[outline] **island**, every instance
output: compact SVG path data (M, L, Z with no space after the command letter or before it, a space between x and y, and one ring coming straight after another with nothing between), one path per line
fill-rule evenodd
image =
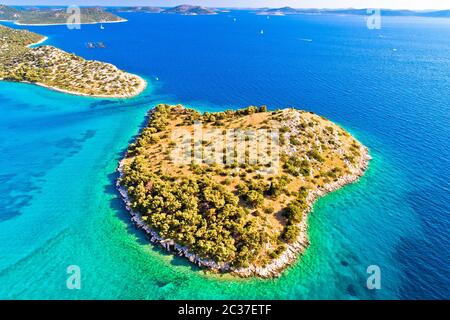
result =
M259 15L265 15L280 16L292 14L298 14L301 12L297 9L296 9L289 7L283 7L281 8L263 8L257 11L256 14Z
M122 12L129 13L133 12L144 13L160 13L165 10L159 7L147 6L137 6L135 7L120 7L113 10L116 12Z
M127 73L110 64L98 61L86 60L80 57L51 46L32 46L47 40L44 36L25 30L18 30L0 25L0 80L31 83L51 89L71 94L96 97L119 98L126 98L136 96L146 88L146 82L141 77Z
M145 232L151 242L211 272L228 273L243 277L256 276L266 278L276 277L308 247L307 218L316 199L357 180L366 171L370 158L368 149L342 128L330 121L313 113L290 108L269 112L265 106L211 113L201 113L186 107L161 104L149 111L147 124L127 150L118 167L119 175L117 187L134 224Z
M181 5L162 11L162 13L167 14L172 14L191 15L213 15L217 14L216 10L214 9L201 6L185 5Z
M359 15L366 16L371 14L371 11L368 12L368 9L355 9L351 8L347 9L307 9L287 7L280 8L262 8L256 11L257 15L277 16L292 15L306 14L307 15L324 15L328 14L341 15ZM382 15L385 16L406 16L427 17L446 18L450 17L450 10L427 10L421 11L405 10L381 9Z
M169 8L164 8L149 6L120 7L113 10L116 12L125 12L129 13L133 12L142 13L157 13L168 14L191 15L214 15L218 13L218 10L202 6L186 5L180 5L175 7Z
M72 14L67 12L67 8L55 8L51 7L47 8L18 9L0 4L0 20L5 21L12 21L19 25L28 25L39 26L64 24L73 23L70 18ZM82 7L80 10L80 23L83 24L108 23L124 22L127 20L106 11L102 8L90 8Z
M18 9L4 5L1 5L0 3L0 20L3 21L14 21L20 18L20 12Z

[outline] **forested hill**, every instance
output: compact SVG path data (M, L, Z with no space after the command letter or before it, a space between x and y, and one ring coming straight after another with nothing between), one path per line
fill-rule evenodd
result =
M19 24L41 25L52 24L56 24L73 23L70 18L72 14L72 12L66 8L21 8L19 9L12 7L0 5L0 20L14 21ZM126 20L102 8L81 8L80 13L81 23L119 22Z

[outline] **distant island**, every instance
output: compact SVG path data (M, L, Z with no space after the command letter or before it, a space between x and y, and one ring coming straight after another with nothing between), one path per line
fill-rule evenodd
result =
M214 9L201 6L184 5L180 5L173 8L162 11L162 13L171 14L193 15L213 15L217 14L216 10Z
M260 15L284 15L295 14L299 14L299 11L300 10L289 7L285 7L281 8L264 8L257 11L257 14Z
M145 89L146 83L142 78L125 72L110 64L97 61L86 60L80 57L51 46L41 46L33 48L31 46L45 41L46 37L24 30L18 30L0 25L0 80L31 83L70 94L98 97L123 98L135 96Z
M208 8L203 6L185 5L181 5L171 8L165 8L149 6L124 7L114 8L115 12L131 12L152 13L172 14L187 15L213 15L218 13L218 10L212 8Z
M256 11L257 16L258 15L282 16L287 15L312 14L316 15L325 14L354 15L368 15L367 9L298 9L290 7L284 7L280 8L263 8ZM387 16L406 16L429 17L442 17L440 18L450 17L450 10L428 11L397 10L381 9L382 15Z
M265 106L257 107L251 106L246 109L203 114L181 106L159 105L149 112L147 125L129 148L119 167L120 176L116 184L134 223L146 233L150 241L200 266L216 272L227 272L244 277L257 276L267 278L278 276L282 270L292 263L309 244L307 234L307 218L315 200L325 194L357 180L366 170L370 157L366 148L346 131L330 121L313 113L294 109L287 109L270 112ZM199 154L208 157L211 151L215 154L219 150L219 156L200 161L178 162L176 155L185 155L190 160L192 155ZM279 134L269 144L263 144L259 139L275 129ZM250 146L265 154L256 161L249 150ZM197 141L193 136L197 135L200 123L204 138ZM226 137L226 146L216 144ZM178 150L184 144L188 149Z
M126 12L124 13L131 12L152 13L160 13L164 11L165 10L159 7L145 6L137 6L135 7L121 7L113 9L116 12Z
M67 12L67 8L42 8L20 9L3 5L0 5L0 20L5 21L12 21L19 25L48 25L67 24L70 19L71 14ZM101 8L80 8L80 20L81 24L108 23L125 22L126 20Z

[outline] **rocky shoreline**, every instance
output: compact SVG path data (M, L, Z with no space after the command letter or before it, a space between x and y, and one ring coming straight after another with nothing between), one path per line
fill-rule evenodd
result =
M139 80L139 86L135 89L133 93L127 94L113 94L109 95L105 94L89 94L76 91L72 91L44 84L39 82L19 81L12 81L15 82L29 84L38 86L57 92L73 95L86 97L97 98L123 99L126 99L135 97L142 93L147 87L147 82L142 78L136 75L128 74L134 76Z
M34 43L32 43L26 46L30 48L37 45L41 44L49 39L48 38L47 36L46 36L42 36L44 37L40 40Z
M129 98L137 96L144 91L148 83L141 77L121 70L112 64L93 60L87 60L49 45L40 45L49 38L26 30L19 30L0 25L0 32L2 40L0 44L0 80L32 84L46 88L51 90L73 95L103 98Z
M346 185L358 181L367 169L371 158L367 148L360 146L361 157L358 166L352 173L342 177L336 181L326 184L321 188L309 193L307 197L308 208L304 213L301 221L298 225L300 230L300 234L296 241L288 245L283 253L277 258L272 261L268 265L263 267L253 266L232 270L232 273L242 277L258 276L264 278L274 278L280 276L281 272L293 263L306 249L310 243L308 238L307 231L308 226L307 223L308 217L311 212L315 201L329 193L341 188Z
M189 248L179 245L172 240L162 238L157 231L152 229L148 224L144 222L141 215L137 212L131 209L131 203L126 188L120 185L120 181L123 176L123 167L125 159L124 157L119 163L117 170L119 174L119 176L116 182L116 187L125 205L126 210L131 214L131 221L137 228L142 230L150 241L152 243L159 246L163 249L168 252L174 253L181 257L188 259L192 263L201 268L208 268L209 270L218 272L222 271L227 272L231 271L229 265L225 264L219 264L212 260L204 259L193 253L189 252ZM147 124L155 109L151 109L146 116L146 122Z
M217 271L231 271L229 266L225 264L222 265L212 260L203 259L194 253L189 252L188 248L180 245L169 239L165 239L160 236L157 231L153 230L148 224L144 222L140 214L131 209L131 203L126 189L119 184L123 174L123 165L124 159L119 164L118 170L119 174L119 178L116 183L117 189L123 201L124 201L126 210L131 214L131 221L137 228L142 230L147 236L151 243L158 245L163 249L169 252L175 253L179 256L187 258L191 262L201 267L205 267Z
M304 252L310 243L308 238L307 231L308 227L307 223L308 217L316 200L348 184L356 182L364 173L367 169L371 158L367 148L360 144L360 150L361 156L359 162L351 171L351 173L323 186L322 188L309 192L307 199L308 208L304 213L301 220L298 225L300 233L296 241L288 245L281 255L264 267L252 265L245 268L233 268L226 264L220 264L212 260L204 259L189 251L189 248L179 245L172 240L163 238L144 221L139 213L132 210L130 201L127 190L119 184L123 174L123 167L125 158L121 160L118 167L119 177L116 183L117 189L125 205L131 216L131 220L137 228L143 230L151 243L158 245L165 250L186 258L192 263L202 268L206 268L214 272L228 272L234 275L244 278L256 276L263 278L276 278ZM148 118L150 118L153 110L148 113Z

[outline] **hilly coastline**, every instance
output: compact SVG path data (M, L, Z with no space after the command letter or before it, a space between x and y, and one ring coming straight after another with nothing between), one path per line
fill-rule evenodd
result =
M368 15L367 9L304 9L300 9L289 7L283 7L281 8L265 8L256 10L256 14L261 15L271 15L276 16L291 15L310 14L319 15L323 14L352 15ZM429 17L439 17L443 18L450 17L450 10L432 10L424 11L402 10L380 9L383 16L406 16Z
M98 97L125 98L135 96L142 92L146 86L146 81L137 76L125 72L110 64L91 60L87 60L52 46L46 46L30 47L30 46L44 42L47 37L24 30L18 30L0 25L0 80L30 83L38 85L54 90L72 94Z
M13 21L19 25L43 25L64 24L71 23L70 18L73 13L67 12L67 8L40 8L19 9L3 5L0 5L0 20L7 21ZM102 23L125 22L126 20L101 8L80 8L80 23L83 24Z

